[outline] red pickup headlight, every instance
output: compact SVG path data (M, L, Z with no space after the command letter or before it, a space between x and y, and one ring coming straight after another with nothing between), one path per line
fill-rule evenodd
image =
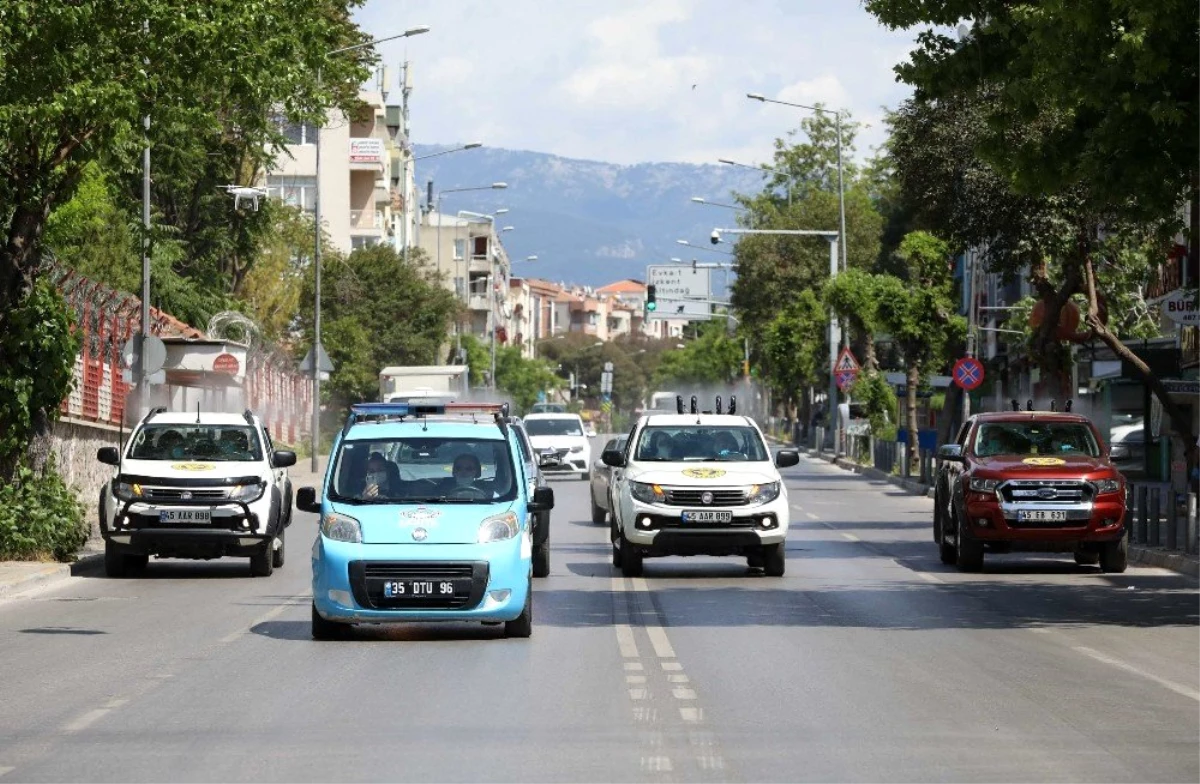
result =
M993 479L971 478L969 482L969 489L973 492L988 494L994 493L1001 480Z
M1120 492L1121 488L1121 482L1117 479L1103 479L1098 480L1093 483L1094 488L1097 495L1111 494Z

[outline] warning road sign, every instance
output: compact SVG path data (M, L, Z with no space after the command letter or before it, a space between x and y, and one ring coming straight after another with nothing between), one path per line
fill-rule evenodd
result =
M956 362L952 371L953 380L959 387L967 391L973 390L982 384L984 377L984 369L982 363L974 357L965 357Z
M834 373L847 372L851 372L857 374L862 368L852 353L849 348L843 348L835 364L834 369Z

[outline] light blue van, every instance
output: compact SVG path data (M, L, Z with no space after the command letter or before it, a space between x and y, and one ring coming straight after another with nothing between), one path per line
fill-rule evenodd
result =
M312 634L315 639L342 638L353 623L404 623L430 621L477 621L503 625L506 637L529 637L532 631L531 580L533 515L553 508L553 490L545 486L532 491L514 432L508 427L506 404L356 404L335 441L322 489L302 488L297 492L297 508L321 514L319 533L312 552Z

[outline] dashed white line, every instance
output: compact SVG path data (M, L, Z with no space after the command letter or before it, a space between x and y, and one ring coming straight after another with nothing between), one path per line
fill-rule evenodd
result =
M14 767L10 766L0 766L0 778L6 775L15 769Z
M649 693L647 689L643 688L630 688L629 691L630 699L638 701L646 699Z
M1072 646L1074 650L1095 660L1126 671L1156 683L1173 692L1200 702L1200 692L1190 688L1147 672L1125 662L1085 646Z
M682 670L682 664L676 661L672 662L661 662L661 669L665 671L678 671Z
M684 687L673 688L672 693L675 698L681 700L694 700L697 698L697 694L694 689Z
M111 701L101 708L94 709L85 713L63 726L63 731L67 733L73 733L81 731L85 729L101 719L113 710L126 703L129 700L117 698Z
M625 662L623 666L626 671L643 671L644 667L641 662Z
M936 584L945 584L944 581L932 574L920 571L914 571L913 573L920 579L924 580L924 581Z
M683 721L691 723L699 723L704 721L704 712L703 708L695 707L682 707L679 709L681 718Z
M675 653L665 631L659 623L651 621L645 624L644 627L650 640L656 656L661 659L675 659ZM649 593L650 589L644 578L633 578L632 582L635 592Z
M819 520L818 516L810 512L805 512L805 515L810 519L815 520Z
M627 684L645 684L647 679L645 675L627 675L625 679Z
M849 541L855 542L862 541L856 535L844 532L840 535Z
M641 766L643 770L658 772L669 772L673 771L673 765L670 757L660 756L654 756L650 757L641 757Z
M689 677L685 674L681 673L672 673L667 676L668 683L689 683L690 681Z

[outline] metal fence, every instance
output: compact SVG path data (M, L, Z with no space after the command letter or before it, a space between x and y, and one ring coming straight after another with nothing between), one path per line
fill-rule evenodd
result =
M1191 554L1198 554L1199 547L1200 529L1197 518L1197 493L1176 493L1169 482L1131 482L1128 486L1127 500L1127 527L1129 531L1130 543L1181 551Z

